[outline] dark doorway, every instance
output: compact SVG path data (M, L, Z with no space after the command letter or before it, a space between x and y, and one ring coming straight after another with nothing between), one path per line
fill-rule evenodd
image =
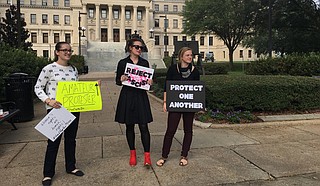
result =
M119 29L113 29L114 41L115 42L120 42Z
M130 39L131 35L131 29L125 29L125 37L126 41Z
M107 42L108 40L107 33L107 29L106 28L102 28L101 31L101 42Z

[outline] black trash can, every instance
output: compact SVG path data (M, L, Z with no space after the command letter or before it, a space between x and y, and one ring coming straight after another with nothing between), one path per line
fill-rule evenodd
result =
M86 65L84 66L83 67L83 74L88 74L88 71L89 69L87 65Z
M16 103L17 108L21 111L12 119L16 122L23 122L32 120L34 117L33 93L34 77L31 77L27 74L23 73L15 73L8 76L9 77L4 77L5 83L5 89L6 97L7 101L11 101Z

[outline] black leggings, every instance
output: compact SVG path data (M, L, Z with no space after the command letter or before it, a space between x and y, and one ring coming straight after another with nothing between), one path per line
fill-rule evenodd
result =
M138 125L140 130L141 136L141 140L143 145L144 151L145 152L150 152L150 135L148 127L148 124L140 124ZM135 133L134 129L135 125L133 124L126 124L126 136L127 140L130 150L135 150Z

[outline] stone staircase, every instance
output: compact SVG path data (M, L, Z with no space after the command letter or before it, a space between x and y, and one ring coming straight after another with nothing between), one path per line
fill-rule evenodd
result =
M89 72L114 72L120 59L121 59L125 58L128 54L126 54L124 49L126 44L125 42L88 42L86 55L85 56L86 60L86 64L89 68ZM148 53L144 53L140 56L142 57L148 60L149 60L150 66L151 67L155 65L156 65L156 68L166 68L164 63L162 59L148 59Z

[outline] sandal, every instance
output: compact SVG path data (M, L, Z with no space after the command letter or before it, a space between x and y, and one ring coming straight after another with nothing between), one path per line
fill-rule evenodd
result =
M45 186L51 186L52 180L52 178L50 177L44 177L42 181L42 185Z
M84 174L81 170L77 169L74 170L70 172L68 172L66 173L72 174L76 176L83 176Z
M159 159L156 163L156 164L158 167L162 167L166 162L167 159L162 157L162 158Z
M188 165L188 161L187 157L184 157L182 156L179 163L180 166L184 166Z

